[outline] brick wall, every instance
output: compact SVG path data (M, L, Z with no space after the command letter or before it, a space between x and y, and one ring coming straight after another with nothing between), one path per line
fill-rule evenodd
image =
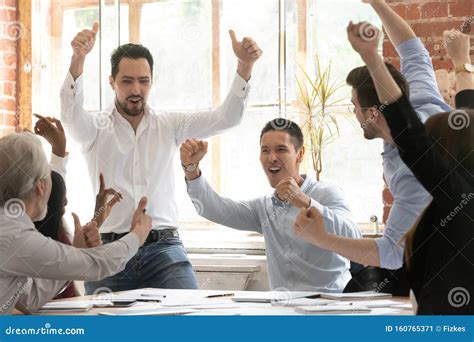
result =
M18 24L17 19L17 12L16 10L17 4L16 0L0 0L0 90L0 136L9 133L14 129L16 114L16 94L17 74L16 70L17 62L17 42L21 29Z
M450 29L459 29L466 19L474 15L474 0L443 0L439 1L431 0L418 0L396 1L388 1L395 11L408 21L415 32L421 39L431 54L436 72L439 87L443 95L448 102L452 104L455 91L455 87L453 66L443 46L443 31ZM386 60L394 65L399 66L399 58L392 44L385 38L383 47ZM386 222L393 199L388 189L384 189L383 193L384 209L384 216L383 221ZM474 59L474 26L473 24L471 44L471 55Z

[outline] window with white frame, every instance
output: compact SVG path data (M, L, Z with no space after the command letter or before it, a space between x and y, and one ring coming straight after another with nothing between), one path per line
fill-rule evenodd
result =
M356 0L134 0L53 0L45 1L33 0L33 112L59 117L59 90L68 70L71 53L70 42L78 31L91 27L94 21L100 21L101 30L93 52L87 58L84 72L85 108L92 111L102 110L112 102L114 95L108 84L110 69L109 55L117 45L129 42L140 43L149 48L155 59L154 82L149 102L155 109L192 111L215 107L225 97L235 74L236 60L231 47L228 30L233 29L239 37L251 36L265 52L255 66L251 81L250 101L242 124L219 137L209 138L210 148L202 167L204 175L221 195L241 200L255 198L272 192L259 162L259 133L266 122L280 115L299 122L300 118L295 109L298 89L296 85L297 63L302 64L312 74L317 54L323 64L332 63L334 80L342 83L350 69L363 64L347 42L345 28L349 20L368 20L378 24L378 19L372 9ZM344 189L358 222L367 223L371 215L381 216L383 179L380 154L381 142L366 142L354 118L340 116L340 136L324 150L324 170L321 180L336 183ZM219 226L198 216L186 192L183 174L177 157L175 166L181 235L188 250L244 250L251 254L264 251L263 239L259 234L239 231ZM78 146L70 139L68 145L70 156L67 178L69 210L77 212L85 220L92 215L95 197L91 190L86 166ZM337 95L342 99L340 111L350 111L350 88L344 87ZM303 171L314 177L309 160L303 167Z

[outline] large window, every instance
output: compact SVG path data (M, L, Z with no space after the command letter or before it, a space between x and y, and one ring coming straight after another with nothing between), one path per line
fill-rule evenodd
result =
M203 172L222 196L238 199L250 199L272 192L259 163L259 131L268 120L280 116L301 121L294 108L297 97L296 75L299 62L312 74L317 54L324 65L332 61L335 81L343 82L348 71L362 63L347 42L345 28L349 20L368 20L377 23L376 14L358 0L337 1L333 0L170 0L166 1L140 0L105 1L89 0L33 0L33 112L59 116L59 90L67 72L71 55L70 41L79 30L91 27L95 20L101 23L100 36L92 53L87 59L84 73L86 109L93 111L102 110L112 103L114 95L108 83L110 53L117 45L129 42L141 43L150 49L155 58L154 83L149 102L156 109L192 111L210 108L219 104L225 97L235 74L236 62L231 46L228 30L233 28L239 38L251 35L265 52L257 63L252 76L249 106L241 125L220 136L209 139L210 151L203 164ZM355 119L340 115L341 136L325 150L323 181L335 182L344 189L358 222L367 223L371 215L381 216L382 206L381 194L382 190L381 143L365 141ZM176 158L175 166L181 234L187 247L193 249L243 249L256 252L264 250L263 239L259 234L237 231L218 226L199 217L187 195L182 171ZM91 216L94 203L87 170L80 151L73 141L69 140L70 162L68 169L68 183L69 210L74 210L85 219ZM338 111L350 111L350 89L344 87L337 95L343 100ZM308 162L303 171L315 176Z

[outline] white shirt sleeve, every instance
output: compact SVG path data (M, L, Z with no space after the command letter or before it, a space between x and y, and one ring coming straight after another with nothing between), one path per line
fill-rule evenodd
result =
M64 180L65 182L66 178L66 167L68 162L69 154L68 155L67 153L65 157L62 157L58 156L53 153L52 153L50 161L50 166L52 171L54 171L60 174Z
M83 150L88 150L96 138L98 131L101 126L101 123L98 118L87 111L83 107L84 103L83 80L83 75L80 75L75 81L69 71L60 91L61 109L61 121L67 132L73 139L82 145Z
M229 93L222 105L213 110L193 113L189 114L183 113L173 113L176 144L179 145L188 138L203 139L220 134L233 127L237 126L242 120L248 97L250 85L237 74L236 74Z

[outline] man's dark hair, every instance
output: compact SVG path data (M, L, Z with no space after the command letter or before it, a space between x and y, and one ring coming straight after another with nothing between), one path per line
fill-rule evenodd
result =
M374 83L369 71L365 65L354 69L349 73L346 79L347 84L353 87L357 92L357 97L361 107L368 108L375 106L379 108L382 104L379 100ZM409 86L407 81L403 74L392 65L388 63L385 63L390 73L399 87L406 96L409 97Z
M270 131L283 131L289 134L296 151L297 151L302 147L304 143L304 139L303 134L299 126L295 122L282 118L277 118L266 123L264 127L261 132L260 141L261 141L264 134Z
M150 68L152 77L153 75L153 67L154 63L153 58L149 50L145 47L141 45L135 44L123 44L117 48L112 52L110 62L111 60L111 74L114 80L119 71L119 64L122 59L125 58L135 59L144 58L148 61Z

